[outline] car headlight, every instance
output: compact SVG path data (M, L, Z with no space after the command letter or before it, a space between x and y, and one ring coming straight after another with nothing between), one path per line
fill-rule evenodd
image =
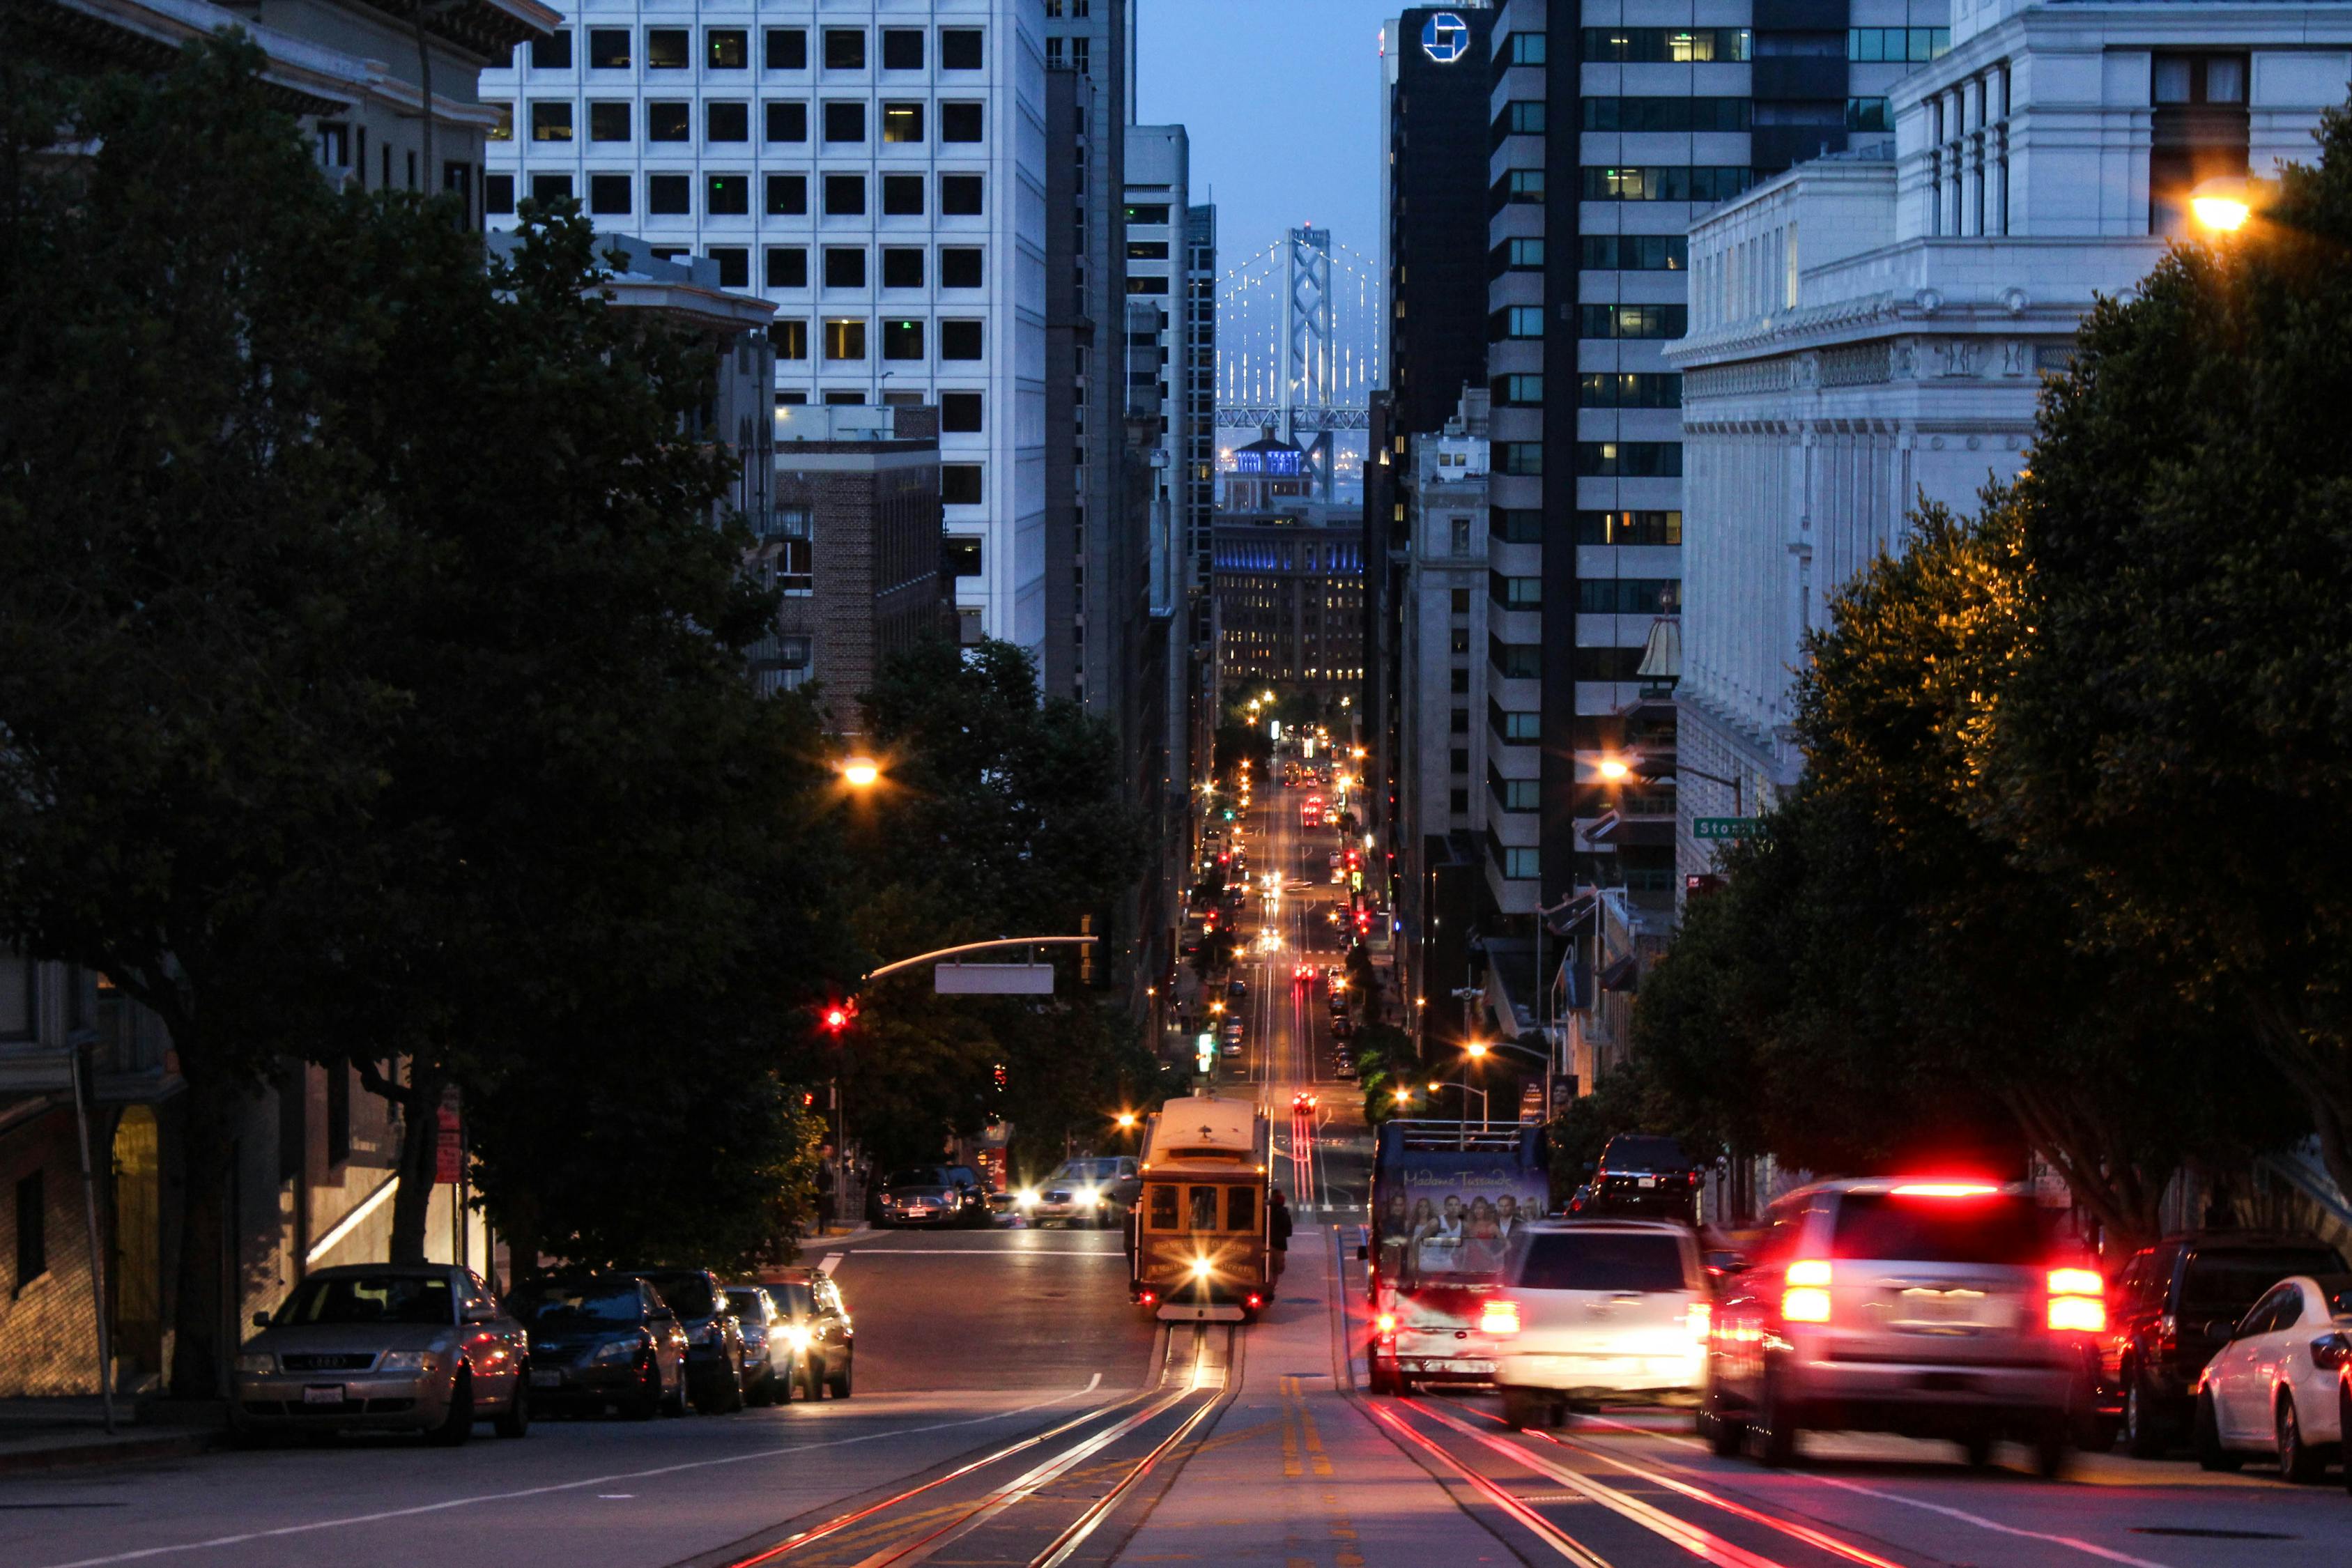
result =
M608 1340L598 1345L589 1358L588 1365L620 1365L634 1363L642 1347L642 1341L633 1338Z
M805 1352L811 1346L814 1336L808 1329L795 1325L781 1330L783 1340L795 1353Z
M1016 1205L1023 1208L1033 1208L1040 1202L1040 1193L1034 1187L1024 1187L1017 1192L1015 1198Z
M235 1362L235 1370L237 1373L265 1375L276 1372L276 1363L274 1355L264 1352L248 1352L236 1355Z
M394 1351L383 1353L378 1363L377 1371L388 1373L427 1373L435 1369L438 1362L434 1352L427 1351Z

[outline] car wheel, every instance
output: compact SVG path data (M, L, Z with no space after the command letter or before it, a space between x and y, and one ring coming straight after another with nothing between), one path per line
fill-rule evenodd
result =
M814 1359L803 1358L801 1381L803 1400L813 1402L823 1398L824 1383Z
M852 1360L845 1357L838 1373L828 1378L826 1384L831 1398L846 1399L852 1396Z
M2042 1479L2054 1480L2064 1477L2073 1445L2071 1423L2063 1414L2053 1414L2046 1418L2035 1434L2032 1447L2035 1474Z
M2305 1441L2291 1390L2281 1390L2273 1417L2281 1477L2287 1482L2299 1485L2314 1484L2322 1479L2326 1466L2326 1455Z
M2339 1384L2338 1403L2339 1406L2339 1432L2344 1435L2344 1441L2339 1449L2339 1455L2342 1459L2345 1483L2347 1492L2352 1492L2352 1382Z
M745 1402L751 1406L764 1408L777 1403L777 1382L772 1367L763 1370L761 1375L745 1388Z
M723 1384L721 1393L722 1413L739 1413L745 1408L747 1398L740 1361L731 1363Z
M506 1408L495 1418L494 1429L499 1438L518 1439L526 1436L530 1429L531 1415L529 1366L526 1363L517 1370L515 1384Z
M1982 1469L1991 1466L1995 1446L1995 1436L1989 1430L1979 1430L1969 1433L1959 1439L1965 1463L1972 1469Z
M2153 1391L2148 1388L2137 1365L2127 1369L2122 1423L2123 1443L2129 1456L2145 1459L2160 1458L2168 1449L2167 1435L2158 1417Z
M1750 1429L1759 1462L1770 1468L1784 1468L1794 1463L1798 1456L1799 1417L1780 1390L1780 1376L1768 1370L1765 1376L1758 1424Z
M1698 1409L1695 1423L1697 1433L1706 1444L1712 1456L1720 1458L1731 1458L1739 1455L1745 1444L1747 1430L1745 1423L1725 1415L1704 1402Z
M684 1417L689 1413L690 1404L687 1372L681 1363L675 1386L660 1396L658 1403L662 1414L673 1417Z
M474 1416L470 1368L461 1362L454 1373L446 1415L441 1424L430 1431L429 1439L436 1446L452 1447L462 1446L470 1437Z
M648 1355L639 1369L637 1390L631 1397L619 1403L620 1414L628 1419L647 1420L661 1413L666 1403L657 1357Z
M2245 1457L2224 1447L2218 1429L2218 1420L2212 1395L2209 1390L2200 1392L2197 1398L2195 1423L2195 1448L2200 1468L2210 1472L2235 1472L2242 1468Z
M1393 1396L1401 1392L1393 1366L1373 1358L1369 1366L1368 1382L1369 1392L1375 1396Z
M1541 1409L1533 1396L1517 1388L1506 1387L1502 1392L1501 1423L1509 1430L1519 1431L1530 1426L1542 1426Z

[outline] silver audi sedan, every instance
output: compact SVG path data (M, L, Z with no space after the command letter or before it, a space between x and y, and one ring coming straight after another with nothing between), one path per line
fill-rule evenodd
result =
M463 1444L476 1421L493 1421L499 1436L522 1437L530 1423L528 1332L499 1305L485 1284L469 1271L448 1265L347 1265L320 1269L304 1279L276 1312L256 1315L257 1334L244 1344L234 1363L231 1425L241 1435L299 1432L417 1431L446 1446Z

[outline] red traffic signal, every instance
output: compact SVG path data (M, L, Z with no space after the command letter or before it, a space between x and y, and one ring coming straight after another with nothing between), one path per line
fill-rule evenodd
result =
M856 1016L855 1003L838 1002L827 1005L820 1013L820 1023L827 1033L837 1036L845 1030Z

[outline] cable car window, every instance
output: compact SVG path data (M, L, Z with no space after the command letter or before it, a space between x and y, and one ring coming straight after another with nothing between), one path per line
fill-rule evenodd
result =
M1255 1190L1251 1187L1237 1185L1227 1189L1226 1230L1236 1232L1254 1232L1258 1228Z
M1173 1184L1155 1184L1150 1187L1150 1226L1155 1231L1172 1231L1178 1229L1178 1189Z
M1214 1231L1217 1227L1216 1187L1212 1186L1194 1186L1190 1189L1190 1229L1196 1231Z

